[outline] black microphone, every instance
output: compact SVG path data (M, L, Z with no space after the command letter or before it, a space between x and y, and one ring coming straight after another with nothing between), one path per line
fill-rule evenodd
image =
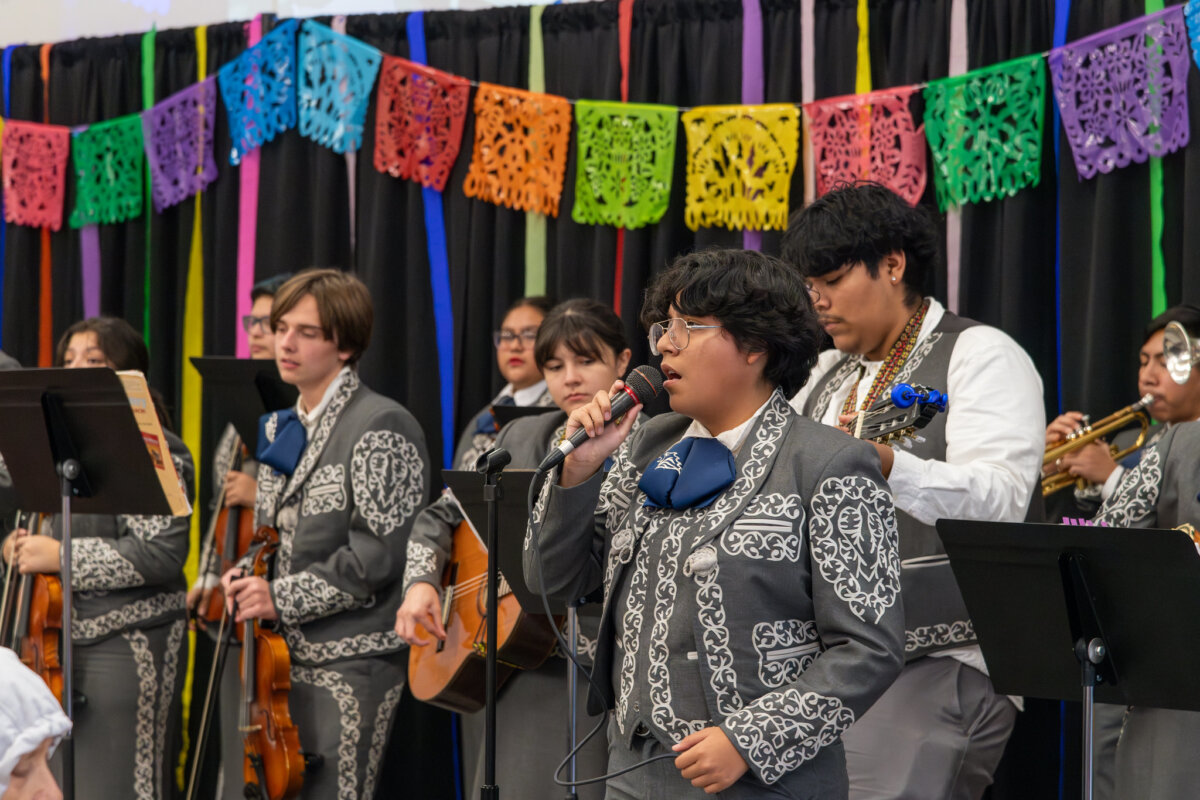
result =
M663 376L659 370L647 365L643 365L634 369L626 378L624 387L610 398L612 420L622 416L637 404L645 404L657 396L663 387ZM538 467L538 471L545 472L560 464L574 449L589 438L586 429L580 428L568 439L552 449Z

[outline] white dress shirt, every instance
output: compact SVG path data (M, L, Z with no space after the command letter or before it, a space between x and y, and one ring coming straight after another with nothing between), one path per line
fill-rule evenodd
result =
M945 431L946 449L944 460L922 459L898 445L889 479L896 508L931 526L942 518L1002 521L1023 521L1033 488L1039 477L1045 445L1045 418L1042 381L1027 353L1009 336L995 327L976 325L959 333L950 358L946 387L932 387L948 394ZM822 376L847 355L832 349L822 353L810 379L791 401L799 411ZM953 657L987 674L980 650L974 646L936 652L930 655ZM946 313L940 302L932 300L917 337L918 344L932 333ZM842 405L854 384L838 387L821 422L836 426ZM883 362L862 360L863 372L857 386L857 397L864 397Z
M519 390L514 390L512 383L506 384L493 401L493 404L502 397L512 397L516 406L524 407L534 405L548 388L544 379L533 385Z

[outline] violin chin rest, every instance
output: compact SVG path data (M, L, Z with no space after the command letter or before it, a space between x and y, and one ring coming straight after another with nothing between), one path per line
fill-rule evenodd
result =
M302 756L304 760L304 770L306 773L314 771L322 766L324 762L324 756L320 754L302 752Z

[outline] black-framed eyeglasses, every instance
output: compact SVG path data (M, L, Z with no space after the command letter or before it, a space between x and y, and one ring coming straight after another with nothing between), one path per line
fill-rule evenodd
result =
M678 350L686 349L690 342L690 333L694 330L720 328L724 325L706 325L689 322L681 318L671 318L661 322L653 323L649 329L649 346L652 354L656 356L661 355L658 345L659 341L665 333L674 347Z
M271 332L270 321L270 315L263 316L245 315L240 319L245 332L250 333L255 327L259 328L261 333L265 334Z
M503 346L512 346L519 340L524 346L532 346L536 340L537 334L537 329L528 328L518 332L510 330L493 331L493 341L496 348Z

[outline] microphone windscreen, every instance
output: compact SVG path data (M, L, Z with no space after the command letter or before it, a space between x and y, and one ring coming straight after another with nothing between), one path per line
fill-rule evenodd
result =
M635 394L641 404L646 404L656 397L662 389L664 379L662 374L658 369L644 364L631 371L624 381L626 386Z

